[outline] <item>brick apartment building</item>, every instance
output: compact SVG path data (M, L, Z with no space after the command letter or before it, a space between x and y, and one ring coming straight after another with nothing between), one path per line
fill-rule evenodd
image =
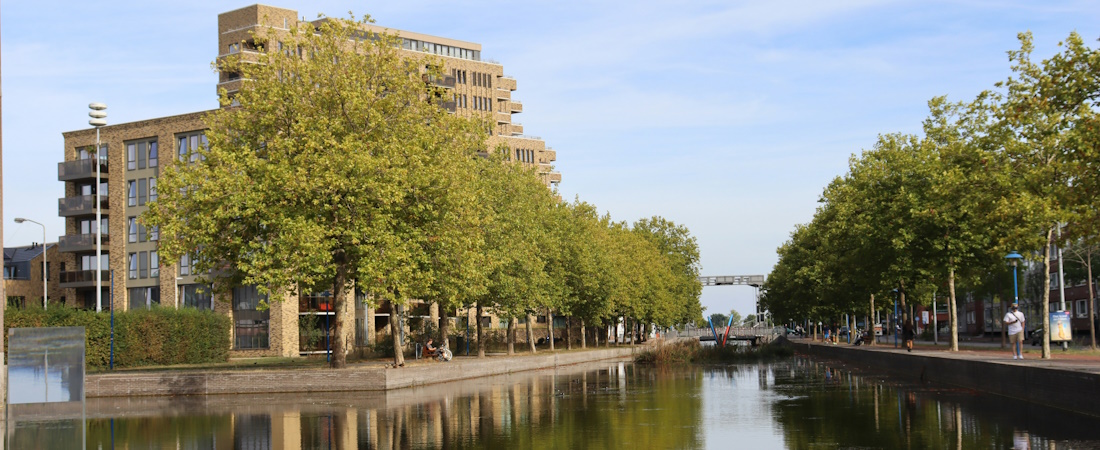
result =
M206 144L204 117L210 111L203 111L101 127L100 177L97 183L95 156L87 150L95 147L96 129L64 132L64 162L59 163L58 180L65 183L65 197L59 200L59 215L66 219L65 235L59 239L60 293L71 304L96 308L96 277L103 279L103 309L127 310L155 305L207 309L232 317L232 356L289 356L324 351L324 343L307 342L299 332L300 322L326 326L340 313L345 323L354 324L343 338L353 347L373 343L388 325L390 310L386 304L376 310L365 305L362 292L357 292L345 311L332 311L331 293L304 294L273 301L269 310L258 310L260 296L255 287L241 286L222 298L213 298L186 256L177 261L162 261L158 254L158 230L147 229L136 220L156 197L158 170L172 158L187 159L190 151ZM487 148L508 147L512 161L535 166L546 183L560 183L561 175L550 168L557 155L541 138L523 135L523 125L513 122L513 115L522 112L523 104L511 98L517 81L505 75L499 63L483 60L479 44L362 24L367 31L386 31L400 36L404 52L430 53L442 60L445 78L436 82L453 92L453 100L443 106L455 114L490 116L494 122ZM299 22L297 11L261 5L253 5L218 15L218 58L241 53L258 52L249 32L261 27L287 31L292 25L313 26L311 22ZM230 74L221 74L216 89L239 90L241 81ZM412 308L417 321L437 317L438 312L425 306ZM98 265L95 259L95 234L102 228L102 258ZM101 205L102 221L97 227L95 219L97 201ZM112 271L115 278L113 296L108 288ZM464 320L474 319L470 311Z

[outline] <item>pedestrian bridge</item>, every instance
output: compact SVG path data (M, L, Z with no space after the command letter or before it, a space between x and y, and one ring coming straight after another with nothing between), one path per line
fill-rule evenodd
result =
M727 341L745 341L754 346L763 343L767 343L771 342L780 336L786 336L786 329L783 327L730 327ZM695 338L702 342L705 341L721 341L726 332L724 326L720 331L707 328L690 328L680 331L674 329L665 334L667 338Z

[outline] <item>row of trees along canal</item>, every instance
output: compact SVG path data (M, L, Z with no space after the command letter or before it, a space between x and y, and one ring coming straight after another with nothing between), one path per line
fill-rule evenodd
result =
M861 317L874 312L876 298L897 299L904 310L908 302L930 302L935 290L948 293L952 352L957 349L956 285L990 293L999 284L998 296L1012 298L1012 281L995 281L998 274L1010 274L1003 256L1016 249L1042 267L1042 322L1049 331L1049 307L1051 247L1061 238L1077 249L1086 268L1085 280L1094 280L1090 261L1100 234L1100 121L1093 105L1100 94L1100 52L1086 46L1077 34L1071 34L1052 58L1038 62L1032 60L1032 35L1020 34L1021 49L1008 52L1013 75L968 102L951 102L940 96L929 101L930 113L923 123L923 135L882 134L873 148L851 158L848 173L826 186L812 222L796 227L789 240L778 249L779 261L767 279L762 303L779 320L828 320L849 312ZM1043 341L1042 357L1050 358L1049 332ZM1090 329L1096 315L1089 301ZM1090 281L1090 298L1096 298Z
M446 113L437 103L450 94L428 82L439 75L440 61L400 54L400 40L391 35L365 35L354 20L326 20L317 31L293 29L276 37L263 28L256 32L259 53L220 61L218 69L247 80L232 98L222 91L220 108L207 116L209 146L195 158L185 155L162 170L159 197L140 220L159 229L161 258L171 261L190 253L198 273L209 271L216 292L224 292L237 285L254 285L275 300L295 292L335 291L334 310L344 311L351 286L368 293L369 303L390 302L398 311L414 298L437 303L442 313L476 305L478 318L487 307L509 320L509 352L513 350L516 319L545 311L551 324L554 310L586 326L605 326L624 318L635 324L675 325L700 318L697 243L685 228L657 216L631 225L599 215L595 206L580 201L562 202L539 178L534 169L506 161L508 149L486 152L488 117ZM335 339L335 366L345 366L345 342ZM345 324L337 314L333 332L343 337ZM403 364L402 348L395 338L395 365ZM479 355L484 355L481 320L477 325Z

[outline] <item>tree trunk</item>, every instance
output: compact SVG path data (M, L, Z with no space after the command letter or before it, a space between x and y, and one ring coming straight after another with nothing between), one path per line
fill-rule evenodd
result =
M547 307L547 320L549 351L555 351L554 339L553 326L553 322L552 309Z
M566 341L567 350L572 350L571 327L571 316L566 316L566 328L564 333L565 343Z
M1091 350L1097 350L1095 315L1095 308L1094 306L1096 297L1091 264L1091 251L1087 252L1087 261L1086 265L1087 271L1087 281L1089 288L1088 310L1091 345ZM1092 251L1091 247L1087 249Z
M583 319L582 320L581 318L580 323L581 348L584 349L586 348L586 342L587 338L586 333L585 323Z
M441 345L446 345L449 349L449 343L450 321L447 316L447 309L442 302L439 305L439 319L438 326L441 337Z
M478 358L485 358L485 350L482 319L483 309L482 302L478 301L476 308L476 329L478 344Z
M877 338L875 334L875 326L876 324L872 321L874 320L875 302L874 294L870 294L870 314L867 319L866 322L868 330L866 336L870 338L869 342L865 337L865 341L871 346L875 345Z
M509 319L507 334L507 355L514 355L515 333L515 325L516 319L513 315Z
M949 264L948 286L949 290L949 315L950 337L950 351L954 352L958 352L958 330L957 303L955 287L955 273L952 260Z
M533 320L533 316L530 314L526 314L525 329L526 327L528 345L531 353L534 354L537 352L536 348L532 324Z
M1044 279L1042 297L1042 320L1044 331L1041 359L1048 359L1051 357L1050 352L1050 323L1049 318L1050 274L1050 255L1054 237L1055 226L1048 228L1047 234L1047 241L1044 250L1043 266L1044 274ZM1026 316L1025 318L1025 332L1026 330Z
M337 261L336 269L336 274L334 282L334 299L333 310L334 312L332 346L333 356L331 363L332 368L345 368L347 355L344 329L343 312L346 308L346 295L344 287L347 283L348 266L342 250L339 250L335 258Z
M398 308L398 300L397 296L391 296L391 309L390 326L393 343L394 357L394 367L403 367L404 363L403 348L400 336L400 329L399 320L400 314Z

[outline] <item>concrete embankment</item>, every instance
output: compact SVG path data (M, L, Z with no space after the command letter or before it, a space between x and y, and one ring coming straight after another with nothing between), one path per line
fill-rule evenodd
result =
M378 364L352 365L344 369L311 368L305 369L215 370L153 371L148 372L132 371L117 373L91 374L86 377L85 394L87 398L106 397L293 393L309 393L363 391L381 391L521 372L605 360L630 358L638 351L639 347L612 347L588 350L512 356L494 355L483 359L469 358L457 358L448 364L422 360L409 362L403 368L391 368Z
M847 345L828 345L798 339L791 344L797 352L816 357L838 360L857 365L886 371L899 378L912 382L931 383L960 387L1094 416L1100 416L1100 362L1094 360L1040 359L1013 360L1007 350L1003 354L994 356L969 352L948 352L941 349L927 349L915 350L911 353L890 346L858 347Z

